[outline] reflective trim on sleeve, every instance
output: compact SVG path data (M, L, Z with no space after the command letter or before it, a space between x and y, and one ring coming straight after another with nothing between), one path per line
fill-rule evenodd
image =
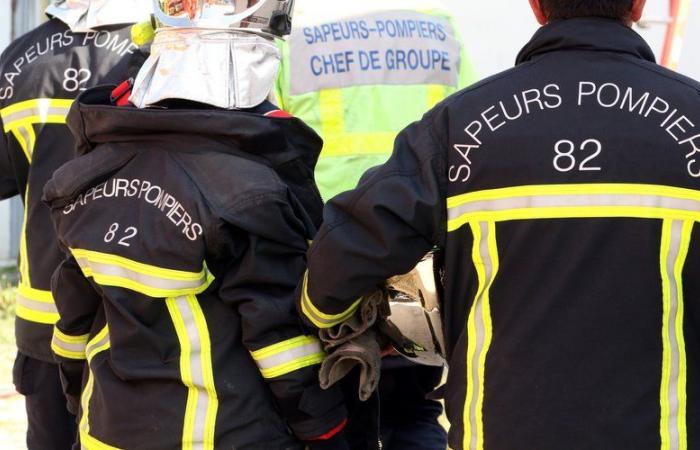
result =
M59 320L59 315L54 300L50 291L44 291L32 288L26 285L21 283L18 288L16 298L17 302L16 311L16 315L22 319L32 322L50 325L54 325Z
M494 222L471 222L470 226L474 237L472 252L473 263L478 274L479 286L468 317L467 326L466 382L467 390L463 414L464 432L463 449L468 450L483 450L484 444L483 404L484 400L486 359L492 340L492 323L490 305L490 290L498 273L499 261Z
M454 197L448 199L448 231L453 232L469 222L486 220L501 221L535 219L561 218L626 217L661 219L672 218L682 220L700 221L700 194L695 190L655 185L631 184L583 184L579 185L558 185L526 186L475 192Z
M63 333L56 327L54 327L51 345L53 352L57 355L68 359L83 360L87 359L86 354L86 349L89 338L89 334L77 336L71 336Z
M215 443L215 426L218 407L218 398L214 381L210 336L205 318L197 299L194 295L166 299L166 304L172 320L180 345L180 368L182 381L188 390L188 394L183 427L182 446L183 450L213 450Z
M95 356L101 352L108 350L111 347L108 326L105 327L88 341L86 349L86 356L88 363L88 379L81 395L81 405L82 415L79 426L81 437L88 436L91 438L81 442L82 448L93 449L113 449L114 447L109 446L100 442L89 435L90 429L89 414L90 416L90 403L94 388L95 379L93 371L90 364Z
M330 328L343 322L350 318L359 307L362 301L362 297L349 306L349 308L342 312L337 314L327 314L320 311L313 303L308 294L308 269L304 276L301 303L301 308L303 313L313 324L319 328Z
M321 346L321 342L318 338L311 336L299 336L250 353L256 362L264 378L276 378L303 368L319 364L323 361L326 355Z
M79 249L70 249L86 277L92 277L99 285L119 287L132 290L154 298L166 298L200 293L206 290L214 278L203 263L203 269L197 273L161 268L134 261L120 256Z
M687 366L683 323L684 319L684 304L682 274L690 244L694 221L665 220L663 224L660 257L660 266L663 290L663 310L662 343L663 350L660 399L661 411L660 431L663 450L679 450L688 448L686 412L687 396L686 390L687 382Z

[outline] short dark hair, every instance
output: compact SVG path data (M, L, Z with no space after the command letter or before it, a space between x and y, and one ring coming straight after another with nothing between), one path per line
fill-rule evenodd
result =
M617 19L623 19L627 17L631 11L634 0L539 0L542 9L546 16L550 20L567 19L590 16L595 17L601 17Z

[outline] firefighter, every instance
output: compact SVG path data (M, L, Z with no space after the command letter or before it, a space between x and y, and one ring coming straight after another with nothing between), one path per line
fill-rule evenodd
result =
M324 145L315 174L322 197L327 200L339 193L354 188L365 170L386 162L398 132L446 97L476 80L474 72L459 39L456 24L448 9L438 0L407 0L335 2L324 0L297 0L295 28L287 41L282 44L282 66L277 83L277 99L282 108L302 119L323 137ZM383 360L380 390L380 421L383 449L406 449L413 445L425 450L446 448L446 432L438 422L443 407L437 402L424 398L442 379L442 369L417 366L397 357L388 357ZM372 416L364 410L372 407L371 403L359 409L356 415L364 420ZM367 427L363 422L357 428Z
M365 175L356 190L338 196L327 205L323 225L309 253L309 266L300 307L311 322L324 329L342 321L356 309L360 298L389 277L409 271L434 245L442 249L443 315L450 371L445 392L451 449L539 449L586 448L683 449L700 447L700 314L694 301L700 294L700 83L656 65L652 50L630 26L642 16L644 0L531 0L532 9L543 26L518 55L516 68L487 79L449 98L399 135L389 162Z
M20 279L17 298L16 338L18 350L13 373L16 390L25 396L28 421L27 444L29 449L69 449L76 433L75 418L66 409L66 402L61 390L58 367L55 363L51 349L52 330L58 315L50 289L51 276L62 259L51 221L49 209L41 203L42 189L54 171L73 157L74 140L65 125L67 112L74 98L84 89L106 82L114 82L124 77L131 60L138 57L137 47L131 42L128 24L148 18L149 8L142 1L58 1L48 6L49 21L14 41L0 58L0 199L21 195L25 206L19 257Z
M335 2L320 0L297 0L295 29L287 41L281 44L283 60L276 86L278 102L282 108L299 117L323 137L324 145L316 171L317 184L325 201L354 187L366 169L385 163L397 133L447 96L477 80L476 76L459 39L455 20L440 0L406 0Z
M81 156L59 169L44 190L61 244L68 256L54 275L52 288L60 316L53 338L73 403L80 402L79 434L84 448L217 449L259 449L344 448L343 428L346 420L341 393L319 389L317 367L325 356L318 339L303 328L295 309L294 293L304 271L307 244L321 218L321 200L311 175L322 141L311 129L266 101L275 81L279 58L274 39L289 33L293 1L263 1L252 5L200 2L183 9L183 2L157 2L156 17L159 24L150 55L134 81L87 91L79 97L67 118Z

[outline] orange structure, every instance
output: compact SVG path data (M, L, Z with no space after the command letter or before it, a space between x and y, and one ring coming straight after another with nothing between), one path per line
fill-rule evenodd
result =
M670 0L670 17L662 54L661 63L665 66L675 70L678 66L679 62L688 21L691 0Z

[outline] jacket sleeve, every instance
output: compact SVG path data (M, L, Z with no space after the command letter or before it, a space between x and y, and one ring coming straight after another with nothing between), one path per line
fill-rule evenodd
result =
M313 441L321 438L325 439L342 430L346 415L341 393L337 390L321 391L318 379L319 365L325 357L319 339L304 328L295 308L295 293L304 271L308 232L303 221L299 219L285 193L264 199L227 216L227 234L235 237L231 249L235 260L221 287L221 297L238 310L242 320L242 339L276 399L279 410L297 437L303 441Z
M4 199L12 197L19 194L17 181L10 153L9 141L9 137L5 132L1 116L0 119L0 199Z
M387 163L367 172L356 189L339 195L328 203L324 212L324 223L309 253L308 270L302 289L300 309L308 321L320 328L328 328L343 322L355 312L363 296L392 276L409 272L434 246L443 246L445 230L446 153L435 136L430 117L426 116L422 121L411 125L398 136L392 156Z
M76 413L81 390L83 374L87 358L86 353L91 328L101 300L99 295L84 276L75 259L70 255L55 271L52 280L52 292L60 318L55 326L51 346L55 358L59 365L64 392L68 398L69 406L75 408Z

